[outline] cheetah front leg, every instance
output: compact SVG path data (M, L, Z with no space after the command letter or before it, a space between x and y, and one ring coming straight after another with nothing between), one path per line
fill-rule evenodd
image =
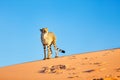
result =
M46 46L44 44L44 59L43 60L47 59L46 56Z
M48 55L47 59L50 59L51 57L52 52L51 47L52 46L47 46L48 50Z

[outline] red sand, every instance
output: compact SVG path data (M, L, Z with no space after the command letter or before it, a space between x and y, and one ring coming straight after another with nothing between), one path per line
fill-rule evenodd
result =
M79 54L68 56L57 58L50 59L48 60L44 60L31 62L9 66L0 68L0 80L120 80L120 49L112 49L110 50L105 50L96 52L92 52L83 54Z

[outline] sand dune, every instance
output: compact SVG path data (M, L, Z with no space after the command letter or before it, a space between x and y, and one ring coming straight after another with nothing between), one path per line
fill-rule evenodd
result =
M57 58L55 58L47 60L43 60L31 62L20 64L9 66L4 67L0 68L0 80L120 80L120 49L112 49L110 50L106 50L95 52L91 52L83 54L79 54L68 56Z

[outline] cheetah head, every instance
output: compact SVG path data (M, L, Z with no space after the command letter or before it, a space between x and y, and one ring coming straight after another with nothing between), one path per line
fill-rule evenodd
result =
M43 28L39 30L42 32L40 33L48 33L48 28Z

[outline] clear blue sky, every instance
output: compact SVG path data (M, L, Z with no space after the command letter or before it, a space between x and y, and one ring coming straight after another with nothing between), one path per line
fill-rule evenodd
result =
M39 29L43 27L48 27L50 31L55 33L57 37L57 44L58 46L66 51L66 54L59 53L60 56L64 56L79 53L108 49L115 48L119 48L120 46L120 0L0 0L0 67L9 65L22 63L25 62L34 61L43 59L43 50L42 45L40 39L40 34Z

